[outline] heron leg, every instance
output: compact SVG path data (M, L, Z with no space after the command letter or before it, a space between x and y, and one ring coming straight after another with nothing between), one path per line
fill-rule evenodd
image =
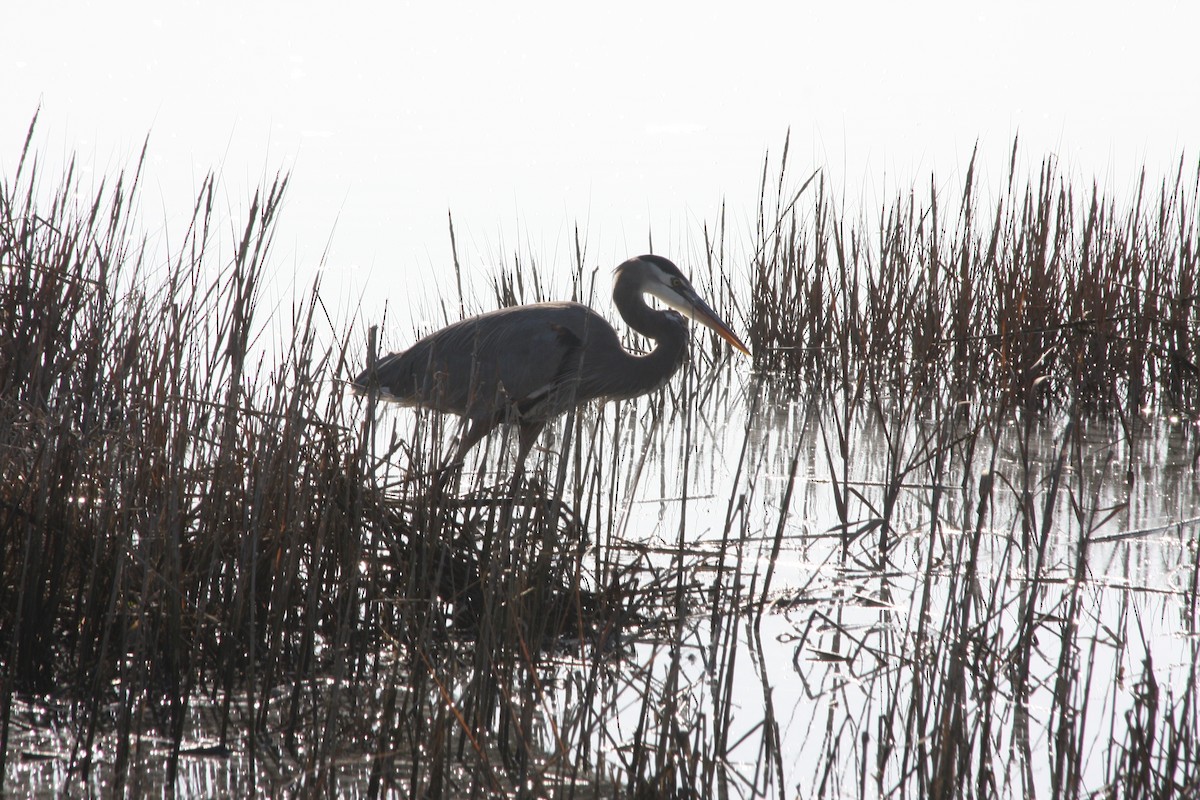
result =
M468 429L461 439L453 463L461 465L465 458L466 453L482 440L496 424L493 420L472 419Z
M449 461L434 469L432 473L437 492L444 495L460 475L465 461L465 455L473 447L488 433L493 426L479 420L471 420L469 427L460 440L454 455Z
M519 445L516 469L517 473L523 472L525 462L538 437L547 424L543 421L523 422L519 425Z

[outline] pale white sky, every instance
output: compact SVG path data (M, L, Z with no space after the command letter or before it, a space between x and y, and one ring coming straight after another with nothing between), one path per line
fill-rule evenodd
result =
M586 224L594 258L601 265L644 250L650 225L659 251L672 254L727 197L732 220L751 218L764 152L777 153L789 127L796 179L819 166L850 202L875 207L900 187L928 183L930 170L952 184L979 139L986 172L1000 179L1016 131L1028 165L1053 152L1067 173L1123 192L1142 163L1159 175L1184 151L1194 164L1200 143L1200 62L1195 49L1200 3L1012 2L1000 3L917 2L659 3L480 3L10 3L0 15L0 170L12 170L30 117L42 105L37 143L52 162L74 151L98 174L133 160L148 132L152 167L142 208L158 220L187 215L199 175L220 169L230 205L237 206L267 172L291 167L294 178L275 256L305 284L336 224L329 264L329 290L368 294L368 305L397 291L413 272L433 274L448 264L447 209L454 211L462 248L502 256L516 249L567 262L573 222Z

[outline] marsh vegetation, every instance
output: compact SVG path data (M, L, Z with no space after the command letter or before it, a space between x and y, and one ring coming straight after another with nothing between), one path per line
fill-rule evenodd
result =
M697 335L691 364L661 393L568 416L545 436L519 492L509 491L513 443L493 435L450 487L435 480L457 433L453 420L417 412L387 412L341 389L366 359L366 321L344 331L329 323L318 284L288 312L286 343L266 348L260 290L287 176L266 181L236 220L221 216L215 179L203 182L187 231L165 263L152 259L136 214L140 164L87 192L77 174L43 176L30 149L0 185L0 772L5 792L100 794L260 793L440 797L1188 797L1200 788L1200 609L1198 446L1197 168L1181 161L1178 173L1119 198L1064 180L1051 159L1028 181L1012 166L1000 192L982 192L973 162L960 185L902 194L877 214L848 219L822 174L794 182L786 163L767 164L756 230L729 231L722 211L683 255L697 287L752 345L754 367L728 359L715 336ZM460 268L489 275L491 293L462 290L450 305L467 311L546 299L575 299L606 311L607 282L579 237L572 266L557 273L521 258ZM399 348L413 332L390 331Z

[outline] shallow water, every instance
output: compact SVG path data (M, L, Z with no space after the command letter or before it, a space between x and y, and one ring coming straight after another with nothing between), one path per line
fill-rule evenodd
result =
M769 752L781 778L760 786L766 795L824 790L855 795L861 777L870 797L902 787L908 779L895 752L933 735L930 694L942 694L949 674L942 642L949 642L966 597L980 609L970 614L969 692L963 698L966 731L992 744L974 746L998 794L1013 796L1047 792L1057 778L1051 753L1065 703L1082 751L1081 785L1095 791L1112 775L1113 743L1129 730L1126 717L1152 676L1159 697L1189 697L1197 664L1195 591L1200 492L1184 422L1167 418L1142 419L1131 442L1109 424L1096 422L1076 431L1063 420L1038 420L1026 431L1021 420L1003 420L978 434L973 457L949 456L943 472L934 471L936 415L908 423L867 413L854 414L846 453L830 447L831 409L794 404L768 407L750 423L745 473L729 481L737 438L698 436L714 453L700 456L692 497L685 506L689 540L700 547L718 541L727 498L748 499L733 535L743 587L766 573L773 543L779 546L762 624L743 618L730 679L742 730L765 726L724 757L761 768ZM628 529L671 542L684 512L680 503L640 514ZM706 659L685 660L697 719L718 711L704 695ZM712 634L699 611L691 635L698 654ZM782 509L789 453L798 457L790 503ZM978 516L980 478L990 477L990 504ZM1015 635L1024 625L1031 632L1032 645ZM844 495L847 510L839 517L836 495ZM740 575L720 574L725 588Z
M667 394L586 414L579 427L617 489L590 517L591 550L582 563L630 564L647 586L658 579L663 613L639 630L620 631L616 649L576 643L543 662L531 720L547 760L534 770L549 782L567 763L581 771L571 780L603 795L624 784L633 756L652 734L688 742L676 773L685 784L738 797L921 794L929 789L934 746L948 725L971 742L965 779L1008 797L1048 793L1070 777L1084 791L1098 791L1119 772L1123 748L1140 724L1159 728L1193 695L1198 656L1196 593L1200 491L1185 423L1153 415L1137 422L1132 442L1106 422L1074 426L1061 419L994 418L988 409L955 407L955 418L934 407L919 413L897 402L891 414L824 401L781 401L734 362L708 380L680 377ZM380 653L375 689L360 681L340 711L349 733L332 741L300 728L290 749L279 741L289 724L276 717L253 747L240 734L218 751L220 693L193 703L174 790L183 795L259 790L309 792L335 779L339 795L366 793L376 754L372 737L381 698L407 674L387 652ZM88 750L72 736L68 710L40 698L19 709L10 736L7 788L47 795L72 785L85 792L112 792L119 741L101 731ZM135 741L125 788L147 795L172 794L165 770L170 741L146 734ZM383 784L402 794L413 759L396 751L386 755ZM335 774L317 773L306 761L319 747L334 747ZM547 467L556 468L562 426L543 439ZM334 681L308 687L311 709L323 708ZM232 700L235 719L255 707L243 696ZM81 786L79 765L89 751L94 764ZM467 768L460 789L477 784L479 772ZM836 443L839 422L847 432L844 449ZM498 451L494 441L479 465Z

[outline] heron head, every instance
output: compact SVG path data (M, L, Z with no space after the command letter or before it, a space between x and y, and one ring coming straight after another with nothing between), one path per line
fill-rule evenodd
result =
M617 276L619 280L626 274L631 275L640 291L654 296L670 307L696 322L704 325L715 331L735 348L750 356L750 351L699 295L690 282L673 262L663 257L654 255L642 255L624 262L617 269Z

